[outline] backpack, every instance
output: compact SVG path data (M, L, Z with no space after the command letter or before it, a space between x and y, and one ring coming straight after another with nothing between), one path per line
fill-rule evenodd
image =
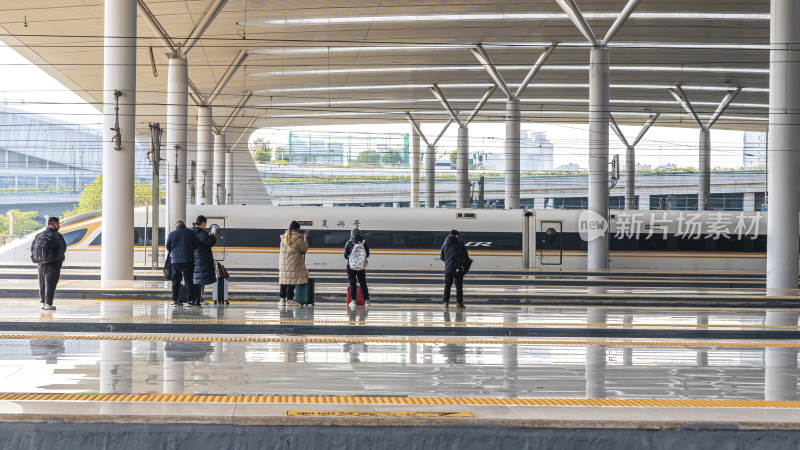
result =
M57 245L55 235L55 233L51 233L41 232L35 237L31 246L31 262L38 264L43 264L52 262L56 260Z
M351 252L348 259L348 265L351 270L358 271L365 270L367 263L367 259L366 250L364 246L364 241L359 243L355 243Z

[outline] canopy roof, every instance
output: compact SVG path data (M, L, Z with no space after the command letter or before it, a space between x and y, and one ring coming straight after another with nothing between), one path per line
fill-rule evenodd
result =
M590 44L554 0L441 2L356 0L280 1L250 0L143 0L174 43L184 42L211 3L225 5L193 48L188 52L189 76L203 101L216 87L241 50L249 54L213 103L215 123L223 124L247 91L254 93L228 128L234 132L254 127L405 121L405 111L424 121L445 121L449 116L428 88L436 82L455 108L467 116L494 82L468 49L480 42L513 90L548 45L560 43L520 99L523 121L586 123L588 104L588 68ZM706 122L730 88L744 88L714 127L741 130L767 130L769 0L643 0L610 44L612 113L619 124L643 124L651 112L661 112L660 126L698 126L667 90L680 82L701 118ZM3 40L98 108L103 81L103 0L28 0L0 4ZM166 122L167 51L140 9L138 30L137 121L143 133L149 122ZM628 2L621 0L575 0L597 36L602 37ZM498 88L476 121L504 121L506 96ZM151 65L151 47L156 68Z

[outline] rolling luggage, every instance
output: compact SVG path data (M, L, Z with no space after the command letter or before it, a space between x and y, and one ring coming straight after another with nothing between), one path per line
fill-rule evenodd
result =
M223 278L218 278L216 282L211 285L212 289L212 295L214 304L229 304L228 297L228 280Z
M309 278L307 284L298 285L296 286L295 297L295 302L300 305L314 305L314 279Z
M358 285L356 291L357 291L355 301L356 301L356 305L365 305L365 299L364 299L362 290L360 285ZM348 285L347 292L347 305L349 306L353 300L350 287Z

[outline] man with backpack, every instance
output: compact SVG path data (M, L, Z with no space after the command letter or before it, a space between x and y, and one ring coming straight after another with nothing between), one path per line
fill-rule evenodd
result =
M456 289L457 307L464 308L463 299L463 280L466 273L469 269L472 261L469 257L468 252L464 243L460 241L458 230L451 230L444 243L441 250L440 258L445 264L445 284L443 300L445 308L449 307L449 303L451 287L455 281Z
M31 260L38 265L38 276L40 300L44 310L57 310L53 303L55 290L59 280L67 246L63 237L58 231L60 227L59 217L49 217L47 223L47 228L35 237L31 246Z
M367 259L369 256L369 249L358 228L354 228L351 232L351 238L347 241L344 251L344 258L347 259L347 272L350 288L350 294L352 297L351 308L355 308L357 304L357 286L356 281L360 284L365 306L370 306L369 295L366 280L366 273Z

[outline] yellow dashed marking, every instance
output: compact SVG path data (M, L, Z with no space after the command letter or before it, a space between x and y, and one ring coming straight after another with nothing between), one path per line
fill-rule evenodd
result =
M550 340L528 339L505 340L501 338L489 339L448 339L426 338L391 338L362 336L326 336L268 337L270 336L254 337L154 336L122 335L46 335L0 334L0 339L28 339L95 340L138 341L179 341L202 342L241 342L260 343L264 342L347 343L400 344L458 344L481 345L584 346L641 347L669 347L712 348L721 347L744 348L800 348L800 342L776 342L702 341L650 341Z
M36 400L59 401L143 402L180 403L251 403L294 404L298 403L315 404L417 405L421 404L428 405L517 406L588 406L611 407L701 407L724 408L800 408L800 401L719 400L669 399L612 399L560 398L503 398L481 397L423 397L389 396L313 395L289 396L237 395L171 394L108 394L86 393L70 394L62 393L40 394L18 393L0 394L0 401L32 401ZM300 414L295 415L325 415L325 410L318 413ZM415 413L398 412L394 414L407 414L413 417ZM353 415L364 415L360 412ZM461 415L452 417L467 417Z

